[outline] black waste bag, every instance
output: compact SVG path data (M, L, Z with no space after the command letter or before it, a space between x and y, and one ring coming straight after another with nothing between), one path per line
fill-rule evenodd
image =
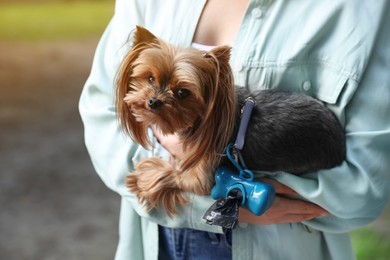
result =
M227 229L233 229L235 226L238 220L239 207L241 206L242 200L242 192L238 189L233 189L226 198L219 199L208 209L203 217L206 221L207 224L220 226Z

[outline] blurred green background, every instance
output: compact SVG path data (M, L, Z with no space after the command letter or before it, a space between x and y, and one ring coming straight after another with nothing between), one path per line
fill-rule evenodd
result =
M15 60L14 67L19 58L7 60L3 55L12 51L14 45L16 54L22 54L20 50L29 49L39 52L43 55L61 56L61 51L65 52L64 59L58 58L57 62L66 61L67 49L86 47L84 52L88 52L86 64L81 71L76 70L71 76L77 78L77 85L71 97L74 108L71 112L73 120L79 120L76 107L79 93L86 78L92 58L93 51L99 38L112 15L114 10L114 1L104 0L79 1L75 0L45 0L28 0L22 1L8 0L0 0L0 47L4 49L0 51L0 69L9 68L10 61ZM90 245L87 250L102 250L108 252L106 256L102 255L93 255L93 259L103 259L113 255L117 241L116 227L118 210L116 197L106 190L94 174L82 143L82 127L80 123L75 123L73 127L78 134L79 141L77 149L83 152L83 159L79 164L87 164L88 178L89 185L94 185L95 193L90 194L90 200L97 198L97 194L111 198L103 201L110 205L114 202L115 206L104 208L104 219L93 227L93 232L84 226L79 228L86 229L87 237L79 242L89 241ZM372 224L351 233L357 258L362 260L381 259L390 259L390 215L388 209L379 220ZM11 257L5 259L54 259L48 256L55 256L55 259L86 259L91 256L80 249L78 254L68 255L43 248L43 252L37 252L38 248L32 249L31 244L27 244L25 249L22 237L11 239L6 237L0 246L0 255ZM5 103L13 104L21 97L14 93L9 86L5 84L1 77L8 79L9 75L3 71L3 75L0 72L1 88L10 89L10 94L4 98L4 104L0 107L5 112ZM14 128L10 128L8 132L0 136L4 141L6 136L27 134L21 130L23 123L13 122ZM111 240L103 242L95 237L104 236L106 232L98 232L99 225L106 225L106 228L115 229L110 234ZM13 151L9 148L0 146L2 155L14 153L16 157L21 153L17 146ZM8 218L4 214L0 216L1 225L0 233L4 234L7 224L2 221L16 217ZM10 114L0 113L0 123L11 123ZM42 172L38 165L28 165L29 169L34 169L38 172ZM35 89L28 85L21 85L20 89ZM8 184L4 180L5 174L1 176L3 185ZM48 55L44 50L51 47L51 51ZM17 212L23 215L23 209L19 208ZM72 68L71 61L65 68ZM74 165L74 160L69 159L69 163ZM11 243L21 243L17 246L11 245ZM59 243L56 250L62 250ZM32 197L31 192L24 197ZM23 232L15 234L23 237ZM101 215L100 207L96 214ZM22 64L26 59L19 59ZM39 58L34 64L39 65ZM77 62L78 54L74 54ZM11 199L16 196L10 194ZM61 232L59 229L52 232ZM3 194L8 189L3 189ZM111 213L106 213L108 208ZM55 203L53 200L47 203ZM53 77L54 83L57 79ZM95 236L90 235L91 231ZM81 42L80 47L77 42ZM33 78L35 73L31 73ZM109 250L104 250L105 246ZM20 144L19 148L24 146ZM80 191L84 190L83 186Z
M5 1L0 1L1 6L0 13L0 39L6 40L29 41L54 40L57 39L77 39L99 35L102 31L113 13L113 1L104 0L86 1L88 0L80 1L71 0L65 1L56 0L48 1L41 0L19 1Z

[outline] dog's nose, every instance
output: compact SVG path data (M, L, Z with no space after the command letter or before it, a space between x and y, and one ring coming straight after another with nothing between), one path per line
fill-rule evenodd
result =
M162 101L154 97L152 99L151 97L148 101L148 106L152 109L158 109L163 104Z

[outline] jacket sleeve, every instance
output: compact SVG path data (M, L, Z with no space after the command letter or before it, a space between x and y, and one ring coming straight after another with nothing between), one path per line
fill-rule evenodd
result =
M303 178L283 173L275 178L298 192L302 197L319 205L329 211L330 216L307 221L306 225L319 230L338 233L345 232L358 228L371 222L379 216L385 207L388 201L390 189L390 69L390 50L388 46L390 39L390 20L388 15L389 3L383 16L381 26L367 67L360 81L349 80L347 84L356 85L356 91L342 113L345 123L347 146L347 158L344 164L337 168L308 175Z
M154 141L155 148L151 150L145 150L121 132L114 107L115 93L115 77L117 69L125 52L128 48L126 40L136 25L144 25L143 15L147 1L130 1L118 0L115 10L115 14L105 31L98 45L95 55L90 75L85 84L79 102L79 109L84 126L85 142L93 164L96 171L106 185L126 199L136 212L141 216L159 224L174 227L187 227L222 232L221 228L208 226L202 219L202 215L213 202L207 196L196 196L188 194L193 202L183 209L183 213L175 218L169 218L164 211L154 211L147 213L139 203L137 197L129 192L125 185L126 174L133 169L135 164L143 158L148 158L154 156L167 157L167 153Z

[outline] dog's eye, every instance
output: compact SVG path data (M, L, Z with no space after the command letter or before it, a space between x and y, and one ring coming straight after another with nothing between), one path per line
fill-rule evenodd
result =
M190 94L189 90L182 88L180 89L178 89L176 93L177 96L181 99L185 98L186 97Z
M152 74L150 77L149 75L148 82L151 84L153 84L155 80L154 76Z

